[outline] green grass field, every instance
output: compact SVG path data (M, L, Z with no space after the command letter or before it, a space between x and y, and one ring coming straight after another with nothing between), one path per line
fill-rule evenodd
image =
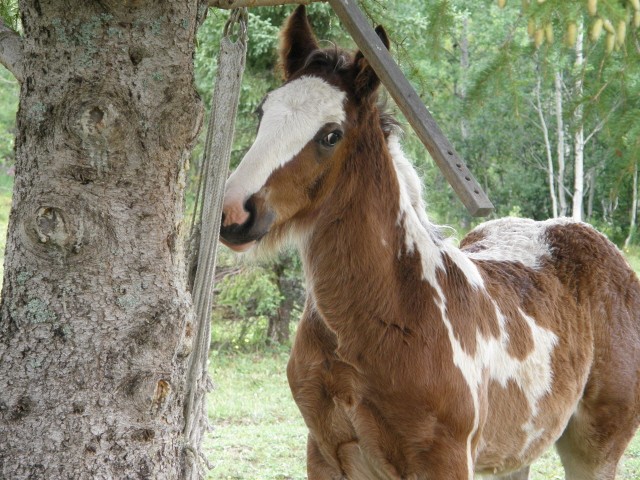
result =
M205 454L212 464L207 479L306 479L305 467L306 428L289 392L285 371L288 352L275 351L270 353L250 354L235 354L215 356L211 358L211 373L216 387L209 397L209 414L212 430L205 443Z

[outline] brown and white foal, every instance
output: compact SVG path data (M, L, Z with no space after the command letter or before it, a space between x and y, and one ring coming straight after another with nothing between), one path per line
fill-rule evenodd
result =
M300 249L309 293L287 371L292 392L308 426L308 479L409 479L470 480L474 473L527 479L528 465L555 442L569 480L613 479L620 458L640 421L640 284L618 250L592 227L565 219L540 222L510 218L484 223L469 234L457 249L425 216L419 178L401 150L395 126L377 110L376 92L380 82L361 54L319 49L302 6L291 15L282 33L281 55L287 82L266 97L256 141L227 183L222 238L233 250L271 249L290 241ZM388 44L383 29L377 33Z

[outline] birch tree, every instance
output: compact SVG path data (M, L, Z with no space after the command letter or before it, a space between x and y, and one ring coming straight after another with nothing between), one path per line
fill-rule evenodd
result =
M572 204L572 218L581 222L583 216L584 176L584 148L585 144L584 133L584 109L581 102L574 111L574 121L573 152L574 160L573 164L574 168L574 178ZM584 80L583 76L584 60L583 50L584 34L582 22L579 22L575 46L575 58L574 69L576 73L574 87L574 96L580 99L583 95L584 86L583 84Z

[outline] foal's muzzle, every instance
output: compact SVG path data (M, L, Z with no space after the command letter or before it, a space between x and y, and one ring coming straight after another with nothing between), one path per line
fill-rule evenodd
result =
M262 202L253 195L244 203L244 210L248 212L249 216L245 222L241 224L234 223L225 226L225 214L223 211L222 224L220 231L220 236L223 243L232 249L238 251L243 251L248 249L252 243L261 239L269 230L274 220L275 216L270 210L264 207Z

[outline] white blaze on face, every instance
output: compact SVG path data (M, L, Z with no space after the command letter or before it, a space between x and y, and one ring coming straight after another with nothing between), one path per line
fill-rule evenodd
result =
M225 197L225 213L240 215L244 201L251 195L259 191L273 172L296 156L326 123L342 123L347 116L343 105L347 94L318 77L306 76L295 80L268 94L262 106L263 115L256 139L240 164L227 181ZM234 220L227 215L226 224L244 222Z

